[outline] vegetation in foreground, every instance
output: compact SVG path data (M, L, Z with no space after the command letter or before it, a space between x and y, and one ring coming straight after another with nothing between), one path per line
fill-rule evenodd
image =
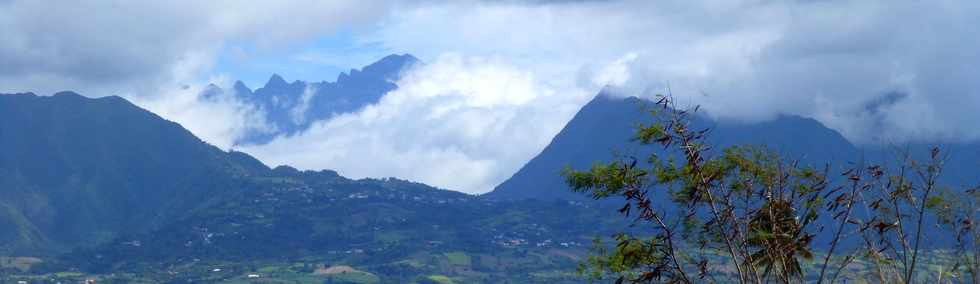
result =
M572 186L597 198L626 197L626 207L604 208L608 203L528 200L504 201L470 196L394 179L350 180L328 171L300 172L287 167L270 169L241 153L226 153L208 147L185 131L140 111L119 114L158 122L132 125L133 129L163 128L182 135L169 145L186 145L174 154L157 144L147 143L132 156L123 143L91 156L76 150L59 152L69 164L61 171L50 173L50 160L34 160L31 167L0 173L13 203L0 204L0 212L14 229L0 232L5 252L43 251L33 256L0 257L0 277L5 282L69 282L90 280L125 283L194 282L371 283L580 283L586 278L643 282L970 282L976 270L973 219L975 191L941 187L944 156L939 150L925 154L923 163L904 151L895 165L850 164L843 170L800 166L758 147L735 147L714 153L703 138L710 133L686 125L684 113L663 102L661 122L640 129L638 140L664 150L651 157L627 158L583 172L567 171ZM195 169L139 180L158 184L159 188L115 182L126 179L133 165L145 165L141 172L157 173L159 169ZM51 176L68 180L57 189L70 190L78 196L44 191ZM101 201L124 205L131 197L146 204L102 211ZM613 229L628 225L615 216L615 208L637 223L618 235ZM38 147L16 152L29 155L51 152L48 147ZM91 177L71 169L94 167L102 174ZM587 244L596 236L603 236L590 258ZM104 107L123 104L118 99L89 102ZM79 232L96 232L77 239L57 239ZM60 103L77 103L78 96L59 96ZM212 157L207 167L188 167L200 163L200 156ZM51 136L66 128L52 120ZM146 198L141 190L148 190L160 198ZM579 263L585 276L574 273ZM85 143L96 145L105 142L95 139ZM35 100L29 96L14 99Z
M899 159L892 165L854 163L837 173L829 165L819 168L784 160L764 148L740 146L715 151L707 141L711 129L693 129L689 117L698 110L677 109L670 96L662 96L653 112L656 122L639 127L635 138L642 143L663 149L645 157L623 157L607 164L597 164L587 171L567 169L564 173L573 190L588 193L596 199L619 197L625 200L618 212L634 220L634 225L655 229L653 236L625 232L616 234L611 249L600 243L581 270L594 279L610 277L619 282L647 283L651 282L814 283L846 282L850 280L884 283L916 283L925 281L940 283L977 282L980 266L977 242L980 233L974 226L978 196L975 188L959 189L943 186L941 176L946 155L934 147L922 161L907 151L898 153Z

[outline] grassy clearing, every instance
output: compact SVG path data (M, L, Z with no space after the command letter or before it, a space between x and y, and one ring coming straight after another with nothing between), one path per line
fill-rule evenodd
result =
M354 272L334 274L327 277L327 279L332 279L335 283L370 284L380 283L380 277L371 273L362 271L355 271Z
M427 277L425 277L429 280L442 284L454 284L455 282L450 278L446 276L442 275L431 275Z
M12 268L17 269L21 271L26 271L35 265L43 263L43 262L40 258L32 257L0 257L0 269L5 268Z
M444 254L451 265L458 266L470 266L472 263L471 257L464 252L458 251L446 253Z

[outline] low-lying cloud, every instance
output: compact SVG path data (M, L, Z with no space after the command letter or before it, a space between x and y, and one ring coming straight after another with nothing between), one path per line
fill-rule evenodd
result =
M565 76L601 60L636 54L625 69L608 70L607 74L629 75L621 89L625 95L639 95L652 88L662 90L668 84L681 102L699 104L720 119L752 122L772 118L779 112L814 117L857 143L888 143L915 140L969 141L980 138L980 130L972 124L980 115L971 110L980 104L980 38L976 37L980 23L980 4L957 1L722 1L601 1L526 5L516 2L492 3L455 3L426 6L394 14L373 37L390 48L424 54L449 49L475 54L497 54L528 65L537 75L548 78ZM901 93L903 97L868 113L865 106L893 93Z
M266 145L239 148L270 164L287 164L306 169L333 168L343 175L356 178L393 176L415 180L454 190L475 193L487 192L541 150L586 99L591 98L588 93L560 88L542 80L529 71L499 59L446 54L411 70L398 82L399 89L388 94L377 104L355 113L346 114L314 124L312 128L296 136L278 138Z
M976 108L980 103L980 4L960 1L618 1L424 1L395 3L384 1L269 2L242 4L233 1L100 5L84 1L50 7L32 1L7 1L0 4L0 92L33 91L43 94L70 88L93 96L120 94L181 124L211 143L227 148L245 132L265 128L263 111L229 98L207 99L193 94L214 77L216 57L233 41L269 47L332 34L337 28L352 27L356 43L395 53L410 53L428 62L398 82L401 88L360 112L337 116L293 137L280 137L270 144L241 148L270 164L287 164L309 169L331 168L353 177L403 177L466 192L485 192L507 177L540 150L565 123L602 85L611 84L621 95L645 95L668 86L681 103L700 106L717 119L748 122L767 120L782 112L815 118L858 144L916 141L972 142L980 138ZM297 54L310 64L345 54ZM78 10L93 13L90 17L77 17Z
M220 92L212 92L207 96L203 95L209 91L203 86L186 86L179 88L163 89L150 95L128 96L126 98L138 105L165 118L179 123L201 139L222 149L230 149L239 138L251 133L269 133L276 129L274 125L269 124L264 111L257 106L241 101L236 95L226 79L216 78L211 81L219 84L224 91Z

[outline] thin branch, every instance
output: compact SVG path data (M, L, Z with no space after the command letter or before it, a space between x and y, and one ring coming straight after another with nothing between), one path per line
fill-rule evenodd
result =
M826 256L822 265L818 281L817 284L823 283L825 278L825 274L831 258L841 238L845 226L849 218L853 208L853 203L859 186L861 169L862 165L858 165L851 178L852 182L852 185L845 214L841 220L831 244L831 246Z

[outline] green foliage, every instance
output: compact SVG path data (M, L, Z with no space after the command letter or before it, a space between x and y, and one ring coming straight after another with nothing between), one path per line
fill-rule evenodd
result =
M799 278L803 276L800 258L807 260L813 259L813 254L810 250L810 244L812 236L805 235L802 231L803 226L798 221L793 208L787 201L775 200L766 203L756 213L750 222L747 243L751 246L758 249L749 256L755 266L764 267L763 276L767 275L774 270L787 275Z
M587 261L579 266L579 275L585 275L594 280L601 280L607 277L617 277L621 280L625 279L632 280L649 277L653 275L640 275L641 271L637 268L670 265L663 262L667 259L663 253L662 246L656 238L644 240L622 233L614 235L615 244L611 253L601 239L597 238L593 243L593 255L590 255Z
M613 237L617 243L611 248L596 240L592 254L579 270L593 279L609 277L631 282L695 282L693 270L699 279L721 277L725 270L734 271L731 282L748 283L774 282L795 283L814 280L818 283L837 281L852 266L864 261L875 269L876 281L911 283L923 279L922 270L934 268L923 264L928 234L944 242L956 242L955 256L939 267L937 277L963 280L966 274L972 275L972 282L980 281L980 232L976 227L976 190L957 191L939 184L946 158L938 148L931 149L927 159L920 161L905 152L897 166L889 167L859 163L843 170L841 183L833 184L828 180L829 165L822 170L782 159L777 153L755 146L734 146L716 150L706 140L708 130L692 129L690 121L691 111L675 109L669 97L662 97L653 113L654 123L639 125L635 140L657 149L642 164L637 157L621 156L609 163L597 163L584 172L567 168L562 172L573 191L586 193L597 199L623 198L619 212L647 230L634 230L617 233ZM817 261L812 243L819 232L830 239L821 259ZM943 228L943 234L923 232Z
M592 277L619 275L619 279L633 282L666 281L692 282L691 266L696 268L698 277L709 276L711 268L705 257L697 258L680 250L690 250L694 244L702 256L721 250L730 253L728 263L738 271L740 281L772 278L781 280L802 279L802 261L813 257L810 246L813 239L811 224L819 217L818 210L822 202L820 195L826 188L825 175L811 168L799 168L794 164L786 164L774 153L760 147L738 146L722 149L720 156L711 156L711 146L705 140L707 130L691 129L687 120L690 113L673 108L668 97L663 97L659 104L665 112L652 111L656 122L640 126L636 133L636 141L665 149L650 155L642 165L633 157L626 157L604 164L596 164L586 171L577 171L567 168L562 172L573 191L589 193L595 199L622 197L625 201L619 212L651 225L653 230L651 239L622 232L613 237L618 243L611 252L597 242L593 255L580 270ZM668 196L671 203L662 202Z
M591 193L594 198L603 198L620 194L630 186L636 186L642 182L642 178L646 176L647 172L641 169L636 168L635 162L628 164L620 162L612 162L608 164L596 164L588 172L581 172L575 171L569 168L564 169L563 173L566 177L568 183L574 191Z

